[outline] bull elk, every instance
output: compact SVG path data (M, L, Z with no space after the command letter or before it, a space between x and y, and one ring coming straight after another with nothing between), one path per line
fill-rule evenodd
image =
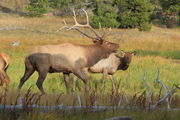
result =
M77 44L71 43L67 43L56 45L50 45L40 46L33 49L25 58L25 72L23 76L20 81L20 82L18 87L20 90L26 80L36 71L38 72L38 77L36 85L42 93L45 93L42 85L46 77L47 73L58 73L62 72L64 77L65 85L66 85L67 93L69 92L69 74L72 73L82 80L84 83L85 87L85 91L89 92L89 89L87 81L87 75L85 71L85 68L90 67L97 63L100 59L106 58L112 53L116 52L119 47L119 45L114 43L109 42L104 40L107 35L110 33L106 33L102 35L90 26L87 12L84 10L87 19L87 23L85 24L81 24L77 22L75 12L73 11L74 15L73 18L75 22L75 25L71 26L67 26L67 24L64 24L66 28L71 30L72 29L77 31L84 35L92 40L94 44L86 45ZM90 35L80 29L78 29L82 27L83 28L88 28L94 33L96 37Z
M116 53L112 53L108 58L100 60L100 61L91 67L90 67L86 70L90 73L101 73L103 74L102 79L102 89L104 86L105 80L107 76L107 74L110 78L112 82L112 87L114 91L115 89L115 85L113 76L116 71L119 70L127 70L131 62L132 58L136 53L135 51L133 52L128 52L120 51L122 52L122 56L118 56L114 54ZM75 84L77 77L73 76L73 89L75 89Z
M5 54L4 53L0 53L0 86L3 86L4 82L6 83L6 87L7 85L8 87L10 80L6 72L6 71L8 67L10 62L10 58Z

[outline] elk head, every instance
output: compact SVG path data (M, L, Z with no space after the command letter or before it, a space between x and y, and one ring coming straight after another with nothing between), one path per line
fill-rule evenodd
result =
M61 27L64 28L68 28L68 30L74 29L75 30L79 32L85 36L91 39L94 44L97 45L101 46L107 50L108 51L110 52L108 53L116 52L119 47L119 44L114 43L106 41L105 40L106 37L110 35L110 33L109 32L105 33L102 35L94 29L93 28L90 24L89 22L89 18L87 12L83 9L82 9L84 12L86 16L86 19L87 23L85 24L81 24L77 22L75 11L73 9L73 14L74 14L73 18L75 23L74 25L70 27L67 25L65 19L64 22L65 26ZM88 28L94 33L95 37L91 36L80 29L78 28Z
M120 66L119 64L118 69L125 70L128 68L131 62L132 58L132 56L136 55L136 51L131 52L127 52L121 51L122 52L122 56L120 57L121 56L116 56L120 58Z

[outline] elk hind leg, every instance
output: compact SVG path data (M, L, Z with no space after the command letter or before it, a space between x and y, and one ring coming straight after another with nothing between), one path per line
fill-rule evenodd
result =
M35 71L33 67L28 67L30 68L26 67L25 72L23 76L20 81L18 88L19 88L20 90L23 85L34 72Z
M48 71L44 71L42 72L38 72L38 74L39 76L37 81L36 84L39 89L42 93L42 94L46 94L45 93L43 86L43 83L47 75Z
M2 70L0 73L1 81L1 87L5 81L6 85L6 87L7 85L8 87L10 80L6 72Z
M3 86L4 80L3 82L4 78L2 72L0 70L0 86Z

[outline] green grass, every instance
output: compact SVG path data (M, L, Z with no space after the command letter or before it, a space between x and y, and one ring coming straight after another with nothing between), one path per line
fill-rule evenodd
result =
M155 51L147 50L143 50L137 49L139 50L135 50L137 51L137 55L140 56L149 56L147 55L154 56L159 56L171 59L180 59L180 51L174 51L176 50L172 51Z

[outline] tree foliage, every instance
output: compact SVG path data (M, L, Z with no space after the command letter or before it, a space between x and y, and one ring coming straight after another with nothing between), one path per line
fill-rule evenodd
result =
M94 12L94 16L92 16L92 25L97 28L98 28L100 24L102 28L103 27L118 27L119 25L118 21L117 23L117 18L118 14L117 16L118 9L117 7L113 5L111 0L105 0L107 1L101 0L100 0L96 2L95 9L92 11Z
M163 23L168 27L173 27L174 24L179 24L180 26L180 0L160 0L160 4L162 8L163 15L162 22Z
M53 9L53 13L58 13L53 15L67 15L71 14L71 10L74 9L78 10L79 9L84 8L93 11L93 14L91 18L92 24L91 22L92 26L98 28L100 24L102 26L100 27L131 28L139 28L139 30L149 30L151 27L151 22L153 19L157 19L167 26L167 27L178 23L178 20L180 25L180 0L29 0L28 11L28 15L31 16L41 16L48 11L48 8ZM80 14L82 13L80 12L76 12Z
M153 11L153 6L150 2L149 0L115 0L115 2L118 6L119 10L118 19L119 24L120 22L120 26L118 27L125 28L134 28L138 27L141 30L149 30L150 28L150 22L149 18Z
M40 17L41 16L48 11L49 4L48 0L29 0L29 4L27 8L28 10L28 15L32 17Z

